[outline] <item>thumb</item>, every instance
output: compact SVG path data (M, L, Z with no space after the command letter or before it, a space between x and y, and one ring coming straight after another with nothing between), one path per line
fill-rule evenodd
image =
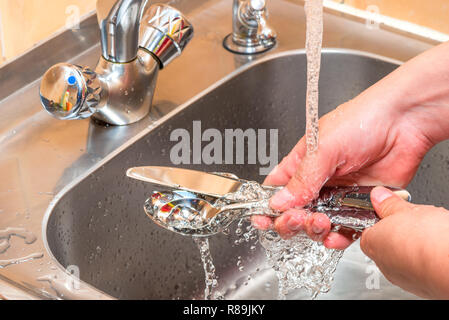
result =
M399 212L402 211L411 209L413 205L399 197L390 190L384 187L375 187L371 192L371 201L376 212L382 219Z

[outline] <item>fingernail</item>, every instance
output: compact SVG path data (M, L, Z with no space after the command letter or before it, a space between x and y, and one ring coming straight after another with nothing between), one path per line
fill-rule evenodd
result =
M314 225L312 227L312 231L316 234L320 234L324 232L324 228Z
M282 190L275 194L272 198L270 202L270 204L273 209L280 210L289 205L294 199L294 197L287 188L283 188Z
M335 234L331 232L326 238L327 239L324 239L323 243L326 248L333 248L334 245L335 247Z
M382 187L375 187L371 192L371 200L377 204L379 204L381 203L392 196L393 196L393 194L389 189Z
M291 216L287 222L287 227L292 231L298 231L302 229L304 224L304 220L300 217Z
M319 234L323 233L325 230L325 228L321 226L325 223L322 218L318 216L319 217L314 217L314 219L312 223L312 232L318 235Z

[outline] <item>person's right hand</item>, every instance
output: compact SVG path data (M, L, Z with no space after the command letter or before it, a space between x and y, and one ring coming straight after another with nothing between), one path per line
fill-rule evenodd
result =
M352 234L344 234L330 233L330 220L323 214L316 213L311 216L298 209L310 203L318 194L323 185L359 185L405 187L413 177L423 157L432 145L432 142L424 138L412 123L417 120L401 116L381 107L362 102L363 96L339 107L320 120L320 142L318 151L312 156L307 154L305 138L302 138L292 151L266 179L265 185L286 185L286 187L271 199L271 208L285 213L274 221L274 228L284 238L290 238L303 228L314 240L323 241L327 247L342 249L348 246L353 240ZM267 217L254 217L253 222L260 228L265 229L272 223Z
M371 193L371 201L381 220L372 227L365 230L362 235L360 245L363 252L375 262L384 276L392 283L411 293L427 299L449 299L449 255L449 211L445 209L427 205L416 205L403 200L389 190L378 186Z
M305 137L301 139L291 152L267 178L265 185L287 185L271 199L271 208L285 213L274 221L267 217L257 216L252 217L253 224L260 229L274 228L284 238L291 237L301 230L305 230L309 236L318 241L323 241L327 248L344 249L353 242L353 234L345 234L330 232L330 220L323 214L308 215L300 209L316 198L323 185L381 185L395 187L404 187L411 181L427 151L436 143L448 137L449 127L449 90L445 73L428 67L429 61L444 58L445 70L449 70L449 44L444 44L416 58L403 66L353 100L343 104L320 120L320 141L318 150L312 155L307 154ZM423 91L421 83L426 83L429 89Z

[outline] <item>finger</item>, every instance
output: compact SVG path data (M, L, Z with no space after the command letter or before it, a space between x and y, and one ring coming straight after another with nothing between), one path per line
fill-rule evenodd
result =
M292 177L285 188L274 195L270 202L270 205L274 210L283 211L293 207L303 207L316 198L321 188L326 182L335 172L338 162L335 153L337 153L335 146L328 151L320 150L310 155L306 155L296 166L297 170Z
M252 226L253 225L256 229L263 230L269 230L273 228L273 219L270 218L270 217L259 215L255 215L251 217Z
M332 249L343 250L347 248L356 240L360 237L360 233L354 232L350 232L346 233L346 232L339 231L341 232L330 232L326 238L323 242L324 246L327 248Z
M306 230L307 234L311 239L315 241L322 242L326 238L329 233L331 229L331 223L329 219L325 214L321 213L314 213L308 217L306 225Z
M412 204L402 199L396 195L390 190L386 188L382 187L375 187L371 192L371 201L376 212L382 219L401 211L410 210L413 206Z
M291 209L283 213L280 217L275 220L274 224L274 228L283 239L288 239L292 237L301 231L305 230L307 221L308 214L304 211L295 209Z
M283 186L287 184L295 173L298 164L306 154L306 147L305 138L302 138L297 144L291 151L281 162L267 177L264 182L265 185L279 186Z

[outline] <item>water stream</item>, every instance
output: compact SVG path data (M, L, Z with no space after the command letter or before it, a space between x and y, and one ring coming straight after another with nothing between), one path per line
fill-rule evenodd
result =
M307 21L306 34L307 73L306 115L306 130L307 152L310 154L314 153L318 147L319 135L319 127L318 125L319 115L318 111L319 107L319 83L321 64L321 57L323 33L323 0L306 0L305 5L305 9Z
M219 300L224 299L219 292L214 292L214 289L217 287L218 283L217 277L215 272L215 268L211 254L210 249L209 243L209 239L204 237L193 237L194 241L197 245L200 251L200 254L203 265L205 276L205 286L206 284L204 295L204 300L213 300L211 299Z
M312 240L304 234L299 234L290 240L283 240L275 231L260 231L259 240L266 252L268 264L275 271L279 281L279 299L285 299L289 293L298 289L306 289L313 299L320 293L324 293L330 290L334 272L344 251L331 250ZM307 157L308 161L314 161L318 149L319 135L319 128L318 123L319 85L323 31L323 0L306 0L305 8L307 19L307 32L306 41L307 63L306 129ZM204 269L206 286L205 291L205 299L223 299L222 295L214 291L218 284L217 278L207 238L193 237L199 249ZM245 201L269 197L266 192L255 184L235 193L236 200ZM244 234L238 226L237 235L243 238L246 234L248 238L256 231L250 228ZM240 258L238 264L240 270L244 269Z
M313 299L320 293L324 293L330 290L334 272L340 259L344 252L325 248L322 244L313 241L304 234L300 234L288 240L283 240L279 235L272 231L265 231L260 233L260 241L266 251L268 263L276 272L279 282L279 299L285 299L290 292L299 289L306 289ZM314 161L318 149L319 137L319 127L318 123L319 117L319 85L323 31L323 0L306 0L305 7L307 22L306 48L307 58L307 84L306 107L306 132L307 154L306 161Z

